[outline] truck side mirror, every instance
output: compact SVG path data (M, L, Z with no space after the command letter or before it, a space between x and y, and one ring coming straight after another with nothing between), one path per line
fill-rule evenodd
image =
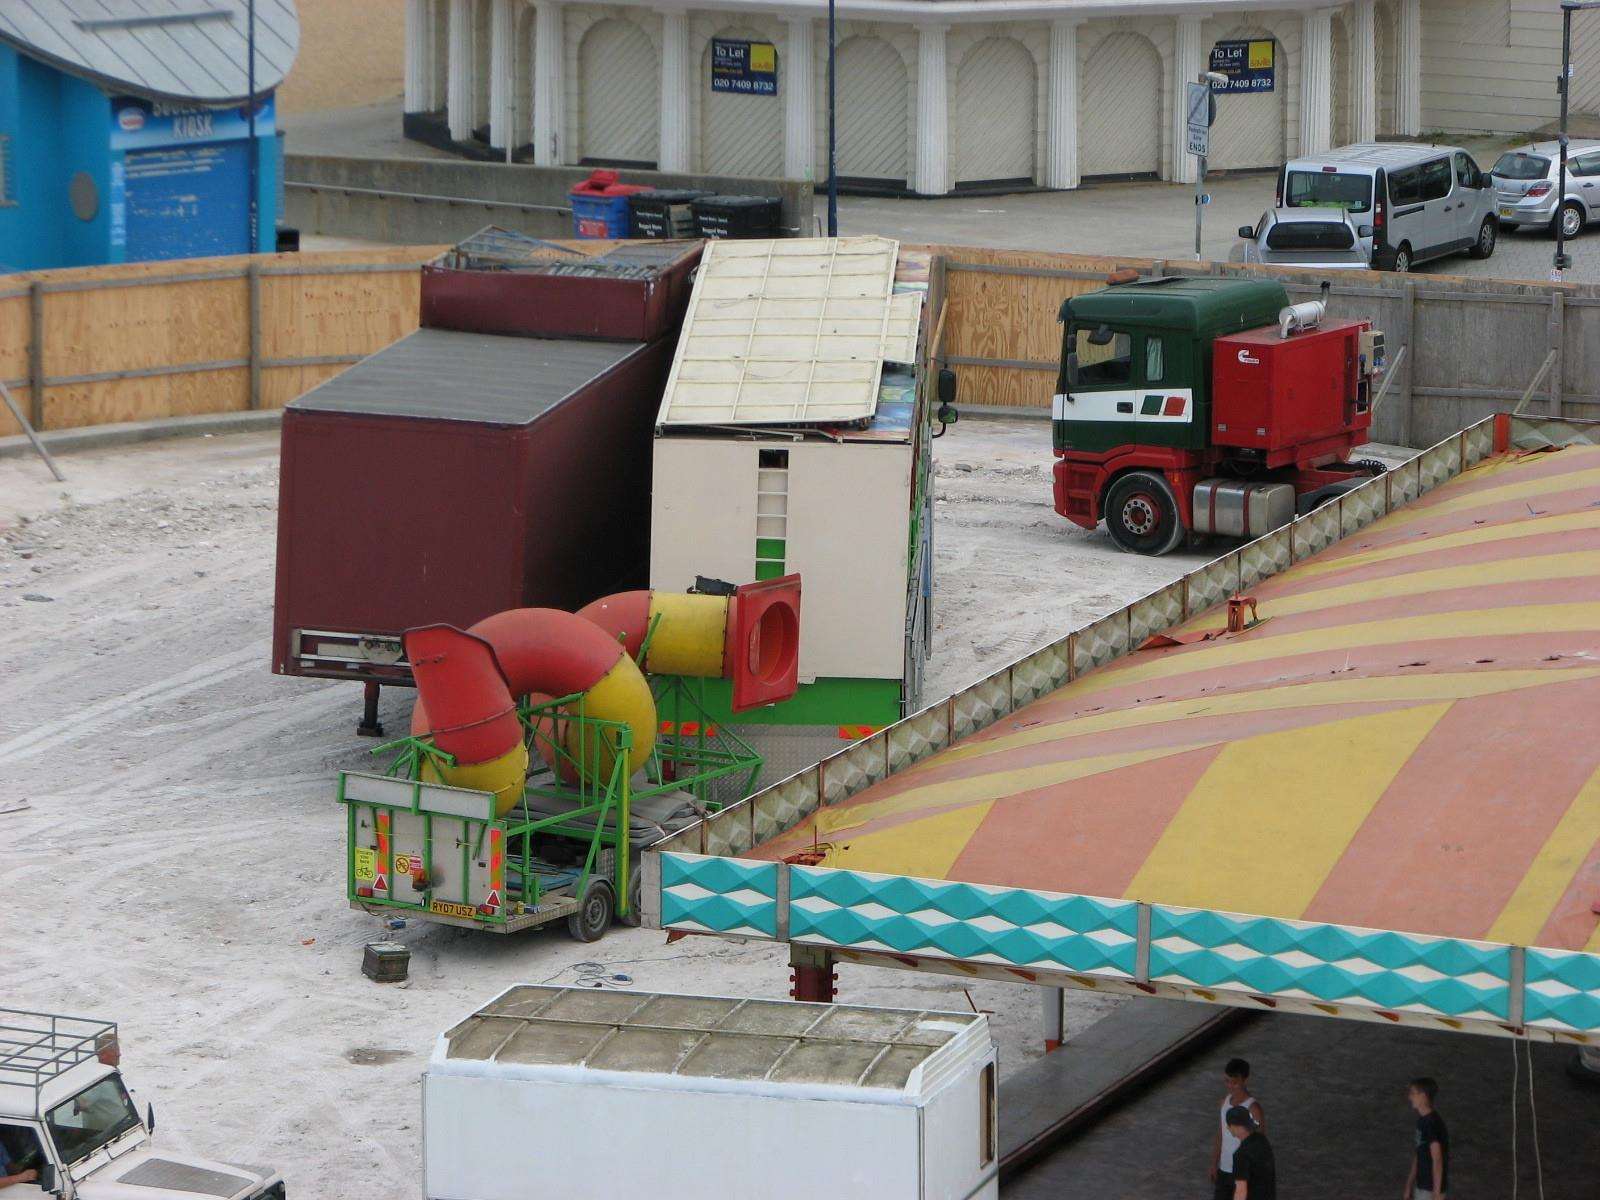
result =
M1238 227L1237 236L1246 240L1253 240L1255 235L1253 226L1247 225L1242 225Z
M957 393L957 377L955 372L948 368L941 368L938 373L936 386L937 398L942 406L954 403Z
M1359 237L1365 238L1373 236L1374 228L1371 224L1363 224L1358 226L1357 232Z
M1102 346L1111 344L1115 335L1109 325L1101 324L1089 335L1088 340L1091 345Z
M38 1174L36 1185L42 1192L54 1194L58 1192L57 1168L53 1163L44 1162L37 1168Z

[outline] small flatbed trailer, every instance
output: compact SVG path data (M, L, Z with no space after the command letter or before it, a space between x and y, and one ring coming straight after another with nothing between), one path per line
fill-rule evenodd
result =
M630 731L626 725L587 716L579 696L562 697L518 709L533 762L548 752L553 767L532 774L521 802L497 817L495 793L426 782L422 767L429 758L446 757L425 739L404 738L371 751L395 754L386 772L340 772L338 794L347 818L346 884L349 903L355 909L507 934L565 919L572 936L585 942L599 939L616 917L637 925L639 909L638 859L645 847L720 810L725 799L749 794L763 765L761 756L736 734L706 717L701 680L659 675L651 681L665 731L642 772L630 779L626 772ZM600 745L614 764L606 778L592 782L573 766L594 761Z

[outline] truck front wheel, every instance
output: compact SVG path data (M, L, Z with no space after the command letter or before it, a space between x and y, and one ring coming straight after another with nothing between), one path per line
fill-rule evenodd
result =
M1162 475L1146 471L1132 471L1117 477L1108 489L1104 506L1104 516L1109 533L1120 548L1128 552L1156 556L1170 552L1183 542L1185 531L1181 522L1177 500L1171 486Z
M610 883L598 877L591 877L584 892L577 912L568 917L568 932L578 942L589 943L599 940L609 928L612 922L615 908L614 893Z

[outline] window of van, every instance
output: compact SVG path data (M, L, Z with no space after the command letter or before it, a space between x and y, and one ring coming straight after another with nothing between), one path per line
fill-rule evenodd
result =
M1389 177L1389 192L1391 204L1397 206L1416 203L1422 200L1421 178L1423 170L1418 165L1393 171Z
M1356 213L1367 213L1371 207L1372 177L1366 174L1300 170L1288 171L1284 203L1286 207L1337 207Z
M1452 185L1452 173L1449 159L1439 159L1424 164L1421 169L1421 200L1426 201L1441 199L1449 195Z

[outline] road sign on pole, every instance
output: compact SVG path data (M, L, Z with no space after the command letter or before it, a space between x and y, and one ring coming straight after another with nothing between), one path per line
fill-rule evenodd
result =
M1186 86L1186 106L1187 152L1199 156L1207 156L1209 152L1209 132L1211 120L1212 93L1208 83L1189 82Z

